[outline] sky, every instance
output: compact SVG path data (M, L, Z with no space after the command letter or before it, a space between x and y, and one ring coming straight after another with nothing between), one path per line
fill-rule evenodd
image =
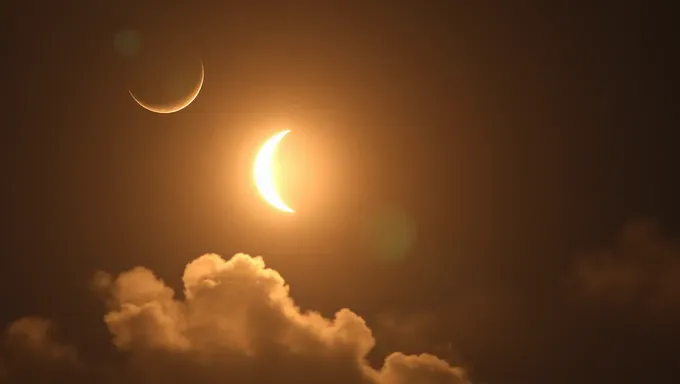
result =
M144 4L53 4L38 10L18 3L6 9L4 79L8 89L1 144L3 231L0 276L0 383L123 383L312 382L384 384L672 382L677 375L680 310L680 206L677 202L677 86L671 11L650 5L491 5L433 1L420 3L271 2L168 5L163 11ZM149 36L189 49L201 59L206 76L198 97L187 108L172 114L154 114L137 105L128 92L130 78L120 38L132 32ZM251 177L254 154L267 138L284 129L292 130L279 146L281 194L296 213L279 212L259 197Z

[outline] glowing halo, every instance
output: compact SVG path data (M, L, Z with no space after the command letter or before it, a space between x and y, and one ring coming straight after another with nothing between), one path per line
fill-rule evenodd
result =
M253 169L253 174L256 186L260 194L269 204L282 211L290 213L295 212L283 202L276 188L273 168L274 156L278 145L284 136L288 134L291 130L286 130L276 134L266 141L259 151L256 157Z

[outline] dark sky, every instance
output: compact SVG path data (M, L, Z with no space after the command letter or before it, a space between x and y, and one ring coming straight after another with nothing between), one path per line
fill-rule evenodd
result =
M148 267L182 296L182 272L189 261L212 251L227 259L237 252L260 256L286 279L296 304L329 317L346 307L365 319L377 341L368 359L377 367L390 352L432 353L468 369L473 383L633 383L677 377L680 306L680 251L675 239L679 222L677 70L672 12L647 4L636 6L519 5L506 7L435 2L324 6L281 1L266 5L171 6L162 10L135 4L48 5L40 9L17 5L4 12L4 82L7 87L1 146L3 231L0 287L2 327L26 315L52 319L63 339L76 346L90 364L121 358L102 319L107 310L88 285L98 269L116 274L136 266ZM136 105L127 92L125 72L113 38L125 29L181 36L202 56L206 78L199 97L187 108L170 116L151 113ZM266 137L282 127L294 130L288 138L300 185L290 187L289 199L297 211L294 216L278 213L259 199L250 181L251 156ZM400 230L399 211L418 232L403 258L387 257L374 247L375 228L395 242L409 237Z

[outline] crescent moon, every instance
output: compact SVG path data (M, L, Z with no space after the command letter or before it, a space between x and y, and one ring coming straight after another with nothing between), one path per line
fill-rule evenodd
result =
M201 60L201 73L200 80L197 85L191 93L184 99L175 104L170 106L164 105L154 105L149 103L145 103L137 98L135 96L132 91L128 88L129 93L135 102L147 110L155 113L168 114L172 113L177 112L185 108L193 102L199 94L203 84L204 80L204 67Z
M259 193L269 204L282 211L290 213L295 212L283 202L276 188L273 168L273 164L275 152L279 143L291 130L287 130L278 133L266 141L259 151L256 157L253 170L254 180Z

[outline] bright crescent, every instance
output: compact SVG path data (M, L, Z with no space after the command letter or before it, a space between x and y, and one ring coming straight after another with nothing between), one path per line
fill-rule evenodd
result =
M283 138L291 130L287 130L276 134L266 141L258 153L255 160L254 169L254 180L257 188L261 196L270 204L276 208L284 212L293 213L294 211L283 202L276 188L273 170L274 155L278 145Z
M197 86L189 96L184 99L180 102L174 105L170 106L154 105L147 103L142 102L141 100L137 99L131 90L129 88L128 90L131 96L137 104L149 111L156 113L167 114L177 112L185 108L193 102L199 94L203 84L204 80L204 68L201 60L201 73L200 80Z

